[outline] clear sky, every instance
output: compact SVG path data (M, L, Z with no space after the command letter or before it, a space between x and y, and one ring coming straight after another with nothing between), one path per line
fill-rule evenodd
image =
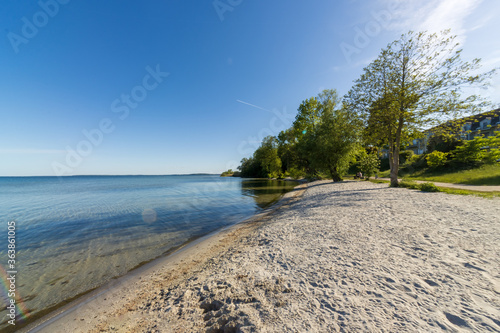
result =
M292 124L299 103L325 89L336 88L342 96L369 62L374 59L382 48L408 30L439 30L450 27L461 39L465 59L482 58L486 69L500 65L500 40L498 36L499 0L316 0L306 1L220 0L108 1L86 0L4 0L0 6L1 41L0 48L0 176L107 174L140 174L217 173L237 166L242 157L249 156L265 135L275 135ZM497 75L490 90L483 92L495 102L500 102L500 79Z

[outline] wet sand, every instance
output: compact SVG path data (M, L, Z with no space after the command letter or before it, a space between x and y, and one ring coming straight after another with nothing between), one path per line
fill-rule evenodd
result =
M282 206L273 213L233 227L204 240L162 262L156 263L139 274L107 290L92 300L43 327L42 332L343 332L361 331L380 332L500 331L500 200L389 188L385 185L354 181L334 183L322 181L308 184L302 199L289 199L301 191L290 192Z

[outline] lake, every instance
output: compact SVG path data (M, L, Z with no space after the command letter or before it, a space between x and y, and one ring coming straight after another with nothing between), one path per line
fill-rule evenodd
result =
M170 176L86 176L64 177L0 177L0 184L0 252L1 300L3 304L0 314L0 329L5 328L8 319L6 308L9 288L7 247L8 223L14 221L16 253L15 261L17 302L16 315L18 324L36 316L45 310L99 286L113 278L122 275L146 262L164 255L191 240L246 219L276 202L283 194L293 189L295 182L259 179L246 179L208 175L174 175Z

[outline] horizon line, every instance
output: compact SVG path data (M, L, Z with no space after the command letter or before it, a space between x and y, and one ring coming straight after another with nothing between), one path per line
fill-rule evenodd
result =
M95 174L73 175L65 175L61 176L51 175L26 175L10 176L6 176L0 175L0 178L27 177L52 177L56 178L65 177L63 178L72 177L100 177L123 176L123 177L130 176L179 176L202 175L220 175L220 173L205 173L202 172L198 173L189 173L183 174L179 173L171 174Z

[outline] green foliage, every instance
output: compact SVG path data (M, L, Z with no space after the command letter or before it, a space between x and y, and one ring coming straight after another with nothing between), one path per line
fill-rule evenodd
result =
M306 137L308 149L309 159L313 168L327 171L332 179L336 181L342 180L342 176L347 170L357 148L359 144L359 123L355 115L344 108L337 109L338 98L335 90L325 90L318 96L319 102L319 108L321 117L319 122L312 133Z
M456 135L449 133L443 133L431 136L429 139L427 147L427 152L438 151L448 153L455 149L462 144L462 140L458 139Z
M315 128L319 122L321 117L321 110L319 107L319 102L316 97L312 97L309 99L307 99L302 102L298 109L298 112L292 127L295 136L299 141L309 132L314 132Z
M284 174L296 178L306 177L312 179L316 179L326 172L335 180L341 180L344 173L347 169L359 142L360 122L356 115L344 108L339 108L339 98L336 90L325 90L317 96L304 100L298 108L298 112L292 127L280 133L277 138L278 155L281 161L281 170Z
M399 183L399 187L402 187L412 189L420 190L426 192L439 192L440 190L434 183L428 182L424 183L420 183L420 184L413 180L404 179L400 182Z
M263 173L266 177L271 178L279 178L281 175L281 160L278 155L277 138L270 136L264 138L262 142L260 147L254 152L254 159L259 162Z
M433 152L427 155L426 157L427 163L430 168L437 168L441 167L445 165L447 161L447 157L448 153L446 153L438 151L433 151Z
M316 175L317 171L312 167L311 158L311 146L315 146L311 138L320 121L321 111L319 107L319 102L316 96L303 101L299 107L295 120L291 128L279 133L277 140L278 144L278 154L282 162L282 171L285 172L292 169L298 172L300 171L301 176L310 175Z
M294 179L301 179L306 177L306 173L302 170L294 168L296 167L291 167L286 171L285 175L290 177Z
M398 186L401 187L412 189L419 189L419 184L417 182L410 180L403 179L401 182L399 182Z
M224 177L228 177L233 176L234 172L232 169L229 169L229 170L222 172L223 173L219 176Z
M466 166L473 167L485 164L496 164L500 158L500 132L496 132L496 136L484 137L482 136L476 137L472 140L464 141L462 145L456 147L456 149L452 151L452 158L455 163L462 164Z
M500 132L495 132L495 136L490 136L484 139L485 147L487 147L486 150L484 161L487 164L492 165L500 162Z
M423 183L419 184L419 188L421 191L428 192L439 192L440 190L435 184L430 182L425 182L427 183Z
M414 152L411 150L403 150L405 151L401 151L399 157L400 155L399 159L400 165L410 162L413 157L414 156L415 156Z
M500 192L487 192L468 190L457 189L441 187L437 187L438 191L449 194L458 195L471 195L491 199L491 198L500 197ZM408 180L404 180L400 182L400 187L403 187L411 189L421 190L421 186L414 181ZM389 183L389 181L379 180L370 180L370 182L377 183ZM432 190L435 191L435 187L432 187ZM427 187L428 185L424 186Z
M241 160L241 164L238 168L241 172L241 177L250 178L280 178L282 175L281 165L282 166L280 157L278 155L278 142L276 138L269 135L268 137L264 138L259 148L256 150L251 158L244 158Z
M366 151L362 156L359 163L360 165L360 170L367 179L368 179L373 175L379 171L380 165L380 160L377 155L372 153L367 155Z
M280 132L277 138L278 150L278 155L282 162L282 170L285 175L293 169L298 171L302 169L301 167L303 163L300 163L301 159L296 146L296 139L292 128ZM297 178L292 176L290 177Z
M461 59L461 52L456 41L456 36L451 36L449 30L439 34L419 33L409 32L383 49L377 59L369 64L344 99L344 105L358 113L365 123L365 138L368 142L378 146L386 143L389 147L392 186L397 186L398 178L400 145L420 135L418 129L441 122L444 117L450 119L454 118L468 110L478 111L487 105L482 98L476 95L462 96L462 88L468 86L484 87L488 85L487 80L493 76L496 70L476 75L481 60L477 59L467 63Z
M241 177L246 178L265 178L266 176L260 162L253 157L249 157L251 158L243 158L240 163L241 163L239 167L237 168L239 169L241 173Z
M497 192L488 192L476 191L466 190L456 189L446 188L440 187L439 189L440 191L448 194L459 195L470 195L484 198L491 199L496 197L500 197L500 192L496 191Z
M456 149L452 151L452 159L457 162L472 166L479 165L484 157L483 153L481 149L483 145L480 138L476 138L473 140L465 141L462 145L457 147Z
M433 169L421 170L405 176L412 179L428 181L450 183L476 185L500 185L500 164L496 163L495 165L484 165L480 167L466 170L450 171L449 168L443 169Z
M243 159L239 168L242 177L263 177L276 178L286 176L290 176L294 178L304 178L317 179L327 173L336 181L341 180L343 175L350 163L359 144L360 128L361 123L355 114L344 108L338 108L339 100L336 90L325 90L316 97L313 97L302 102L298 109L298 113L292 127L279 133L278 137L266 137L259 148L255 151L252 157Z

